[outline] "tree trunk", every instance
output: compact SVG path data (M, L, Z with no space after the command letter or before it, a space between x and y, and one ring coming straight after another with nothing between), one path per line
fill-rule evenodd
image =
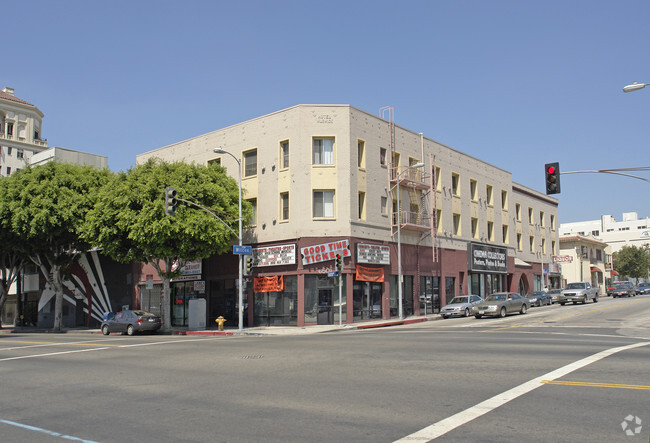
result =
M53 331L60 332L62 329L62 317L63 295L63 285L61 275L61 266L57 265L53 265L51 274L52 278L50 283L51 283L55 292L55 303L54 320Z

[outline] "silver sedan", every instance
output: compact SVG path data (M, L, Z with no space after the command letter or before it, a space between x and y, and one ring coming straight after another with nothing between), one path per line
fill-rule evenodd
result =
M467 317L471 315L471 307L484 300L477 295L469 295L465 295L454 297L448 304L441 308L440 313L441 317L445 319L452 316L463 316Z

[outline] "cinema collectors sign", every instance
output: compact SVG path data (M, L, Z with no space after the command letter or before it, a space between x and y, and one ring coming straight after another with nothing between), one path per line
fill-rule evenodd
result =
M500 247L476 243L470 243L468 246L468 271L473 272L500 273L507 274L508 270L507 249Z

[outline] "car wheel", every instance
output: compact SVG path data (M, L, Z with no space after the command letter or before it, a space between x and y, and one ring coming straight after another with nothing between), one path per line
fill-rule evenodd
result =
M520 312L522 314L526 314L527 310L527 308L525 304L522 304Z
M563 302L560 303L561 306L565 306L565 303Z
M467 307L465 310L464 316L467 317L471 316L470 315L470 311Z
M507 314L506 309L505 307L502 307L499 313L499 315L501 318L506 317Z
M598 302L598 297L596 297L598 296L594 297L593 302L596 303Z
M106 325L105 324L102 328L102 331L103 335L108 335L110 334L109 327Z
M133 325L128 325L126 332L128 333L126 334L130 336L134 335L135 331Z
M584 296L581 303L584 304L586 304L587 300L586 296Z
M477 319L481 319L482 317L482 315L477 315L479 314L475 315L476 320Z
M449 317L446 315L442 315L440 316L444 319L447 319Z

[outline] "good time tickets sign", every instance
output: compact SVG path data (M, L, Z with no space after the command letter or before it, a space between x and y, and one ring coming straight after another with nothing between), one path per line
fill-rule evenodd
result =
M351 255L349 247L349 241L347 239L316 245L303 247L301 248L302 262L303 265L307 265L327 261L335 260L337 252L339 253L344 257L350 257Z

